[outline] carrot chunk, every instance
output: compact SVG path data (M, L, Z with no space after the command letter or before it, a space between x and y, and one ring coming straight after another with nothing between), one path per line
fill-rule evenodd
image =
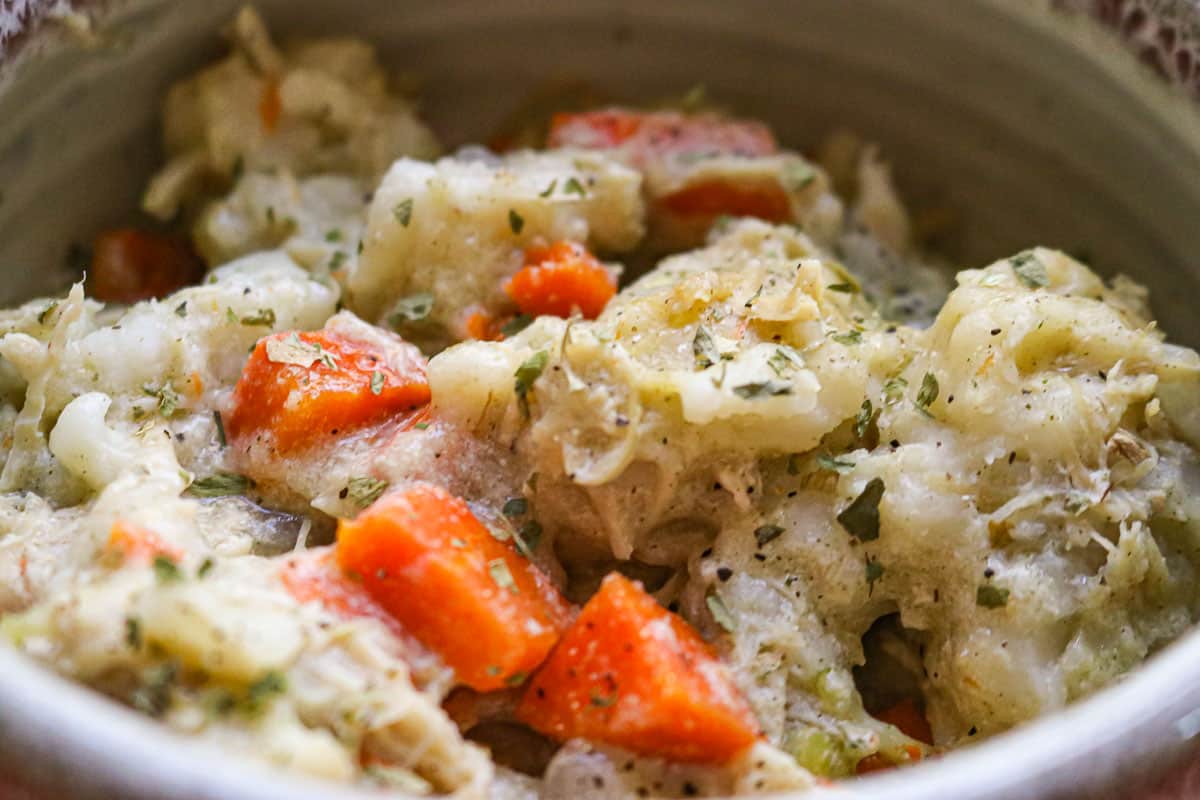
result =
M116 555L123 561L136 564L148 564L157 557L162 556L174 561L180 560L183 554L180 550L166 543L154 532L141 526L122 520L117 520L112 526L107 546L108 551Z
M269 439L278 453L286 453L420 407L429 402L430 392L422 361L415 358L401 370L389 366L383 354L370 345L330 331L279 333L260 340L245 366L233 394L233 409L226 421L226 433L233 441L244 442L252 438Z
M782 222L791 218L791 205L786 194L778 183L762 185L742 185L726 180L712 180L690 185L661 199L662 207L677 215L685 217L713 217L722 214L741 217L748 216L774 222Z
M756 720L728 673L699 635L681 619L665 610L637 584L617 574L608 575L523 694L516 717L542 733L558 740L579 737L622 747L636 753L684 762L725 763L752 745L758 736Z
M878 713L874 716L881 721L892 725L911 738L929 745L933 744L933 736L931 728L924 715L911 698L907 698Z
M279 80L272 78L265 83L259 103L259 115L263 130L269 134L274 133L282 114L282 101Z
M343 618L372 618L380 621L395 634L402 637L407 635L396 619L390 615L374 600L361 583L351 580L338 566L335 548L312 549L289 557L283 561L278 573L281 583L296 600L302 603L317 602L333 613Z
M442 657L462 683L481 692L518 684L544 660L568 622L570 608L545 575L510 545L495 538L460 499L430 484L416 484L405 490L386 494L354 519L339 522L337 553L339 566L362 583L368 593L419 641Z
M127 228L104 231L93 242L93 254L86 287L92 297L105 302L132 303L142 300L161 297L200 280L204 273L204 264L185 239L176 236Z
M590 149L622 149L628 151L634 166L643 167L652 159L689 154L711 156L719 155L760 156L773 154L777 149L777 144L769 128L761 123L747 120L729 119L710 113L687 115L677 112L640 112L617 107L589 112L556 114L552 119L548 140L548 147L578 147Z
M577 308L587 319L596 319L616 291L615 281L599 261L581 245L566 241L559 241L548 247L534 247L526 251L524 267L513 276L505 286L505 291L523 313L532 316L549 315L567 318Z

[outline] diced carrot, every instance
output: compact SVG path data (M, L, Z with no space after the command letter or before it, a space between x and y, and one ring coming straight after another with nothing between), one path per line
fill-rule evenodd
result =
M543 734L559 740L579 737L620 747L639 754L684 762L725 763L753 744L758 735L756 720L729 673L696 632L681 619L665 610L637 584L617 574L608 575L523 694L516 717Z
M497 318L476 306L467 313L464 325L468 338L485 341L498 341L505 338L500 331L501 323Z
M196 254L186 239L172 235L126 228L101 232L94 241L91 265L85 286L92 297L105 302L133 303L142 300L162 297L199 280L204 275L204 263Z
M534 247L525 252L525 266L506 283L505 290L524 314L533 316L546 314L566 318L577 309L588 319L596 319L616 291L616 283L604 266L582 245L566 241L558 241L548 247Z
M226 419L226 432L232 440L243 443L251 439L269 441L278 453L287 453L412 410L427 404L431 396L422 360L415 356L401 369L393 369L375 347L331 331L280 333L260 340L245 366L233 394L233 409ZM272 347L287 354L272 361Z
M398 636L405 637L407 633L395 618L389 614L374 600L361 583L350 579L338 566L335 548L329 547L309 550L290 556L283 561L278 573L280 581L292 596L301 603L318 602L330 611L344 618L372 618L380 621Z
M659 202L665 209L679 216L692 217L713 217L723 215L755 217L772 222L782 222L791 218L791 206L787 195L778 183L759 185L742 185L726 180L711 180L688 186L662 198Z
M141 526L122 520L117 520L112 526L107 546L108 551L118 556L125 562L137 564L148 564L160 555L175 561L181 560L183 553L179 549L166 543L154 532Z
M461 500L430 484L417 484L385 495L352 520L339 522L337 551L339 566L363 584L369 594L411 633L454 669L460 682L478 691L489 691L520 683L548 654L569 620L569 606L544 574L510 544L496 539Z
M264 86L259 105L259 114L263 129L268 134L274 133L282 113L282 102L279 81L274 78L268 78Z
M876 714L876 718L897 728L903 733L911 738L929 745L933 744L933 736L931 728L924 715L911 698L906 698L900 702Z
M553 117L548 138L548 147L579 147L589 149L621 149L627 152L633 165L642 168L652 159L689 154L709 156L717 155L760 156L773 154L778 148L770 128L758 122L726 118L710 113L687 115L672 111L644 112L615 108L589 112L558 114Z

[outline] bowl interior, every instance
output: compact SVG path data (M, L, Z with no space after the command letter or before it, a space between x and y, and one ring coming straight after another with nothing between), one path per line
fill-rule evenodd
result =
M1200 322L1188 303L1200 290L1197 225L1200 215L1200 116L1183 95L1157 83L1112 37L1082 18L1056 14L1035 0L883 0L725 3L718 0L573 0L397 2L294 0L258 1L278 36L334 31L363 36L378 45L390 66L422 77L423 108L437 130L451 145L484 139L528 94L550 82L582 80L619 99L637 100L673 95L703 83L710 98L772 124L783 142L807 149L833 128L846 127L881 145L908 197L961 211L962 228L949 253L962 266L978 266L1036 243L1059 247L1084 258L1106 275L1123 271L1149 286L1160 323L1178 342L1200 346ZM6 304L60 289L79 274L69 252L101 228L129 221L146 178L161 159L157 133L160 100L169 83L222 51L217 31L238 7L237 0L111 2L95 43L85 46L53 31L0 69L0 301ZM1110 782L1140 761L1175 751L1182 742L1172 726L1200 701L1182 677L1200 653L1192 636L1160 657L1162 677L1186 684L1169 692L1140 678L1079 708L1077 722L1090 731L1107 718L1138 731L1137 743L1115 741L1104 768L1053 779L1049 752L1079 767L1095 760L1102 742L1072 742L1059 718L1014 737L1041 735L1041 746L1021 747L1002 740L936 766L880 780L889 797L946 797L937 787L958 786L956 797L1047 797ZM1042 789L972 781L994 748L1005 748L1013 772L1042 770ZM942 783L916 779L922 770L943 770ZM121 787L132 796L162 796L151 786L140 794L133 783ZM189 796L222 796L202 793L199 775ZM852 796L877 796L867 783ZM11 705L0 720L14 722Z

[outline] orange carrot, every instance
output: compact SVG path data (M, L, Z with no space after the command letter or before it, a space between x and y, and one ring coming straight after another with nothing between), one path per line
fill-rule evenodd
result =
M566 241L559 241L548 247L534 247L526 251L525 258L526 265L509 280L504 288L523 313L532 316L549 315L567 318L577 308L587 319L595 319L616 292L615 280L597 259L581 245Z
M274 133L282 113L282 102L279 81L274 78L267 78L259 103L259 114L263 130L269 134Z
M171 235L125 228L106 231L98 235L93 244L93 254L86 285L89 295L101 301L127 303L164 296L180 288L198 281L204 274L204 264L185 239Z
M500 331L501 323L497 318L476 306L469 310L466 316L464 326L468 337L475 340L492 341L502 340L504 336Z
M339 522L337 553L340 567L363 584L368 593L416 638L437 653L455 671L460 682L481 692L518 684L542 662L568 623L569 607L547 577L509 543L500 541L472 514L465 502L430 484L417 484L385 495L354 519Z
M712 113L686 114L671 111L643 112L617 108L589 112L556 114L552 119L548 140L548 147L579 147L591 149L609 149L620 148L627 151L634 166L644 167L650 160L689 154L709 156L720 155L759 156L773 154L778 148L769 128L759 122L725 118Z
M660 203L663 208L677 215L687 217L714 217L719 215L744 216L755 217L774 222L782 222L791 218L791 207L787 195L778 183L742 186L728 180L711 180L691 185L661 198Z
M415 357L401 369L393 369L373 346L330 331L279 333L260 340L245 366L233 394L233 409L226 419L226 431L231 440L243 444L251 440L269 441L278 453L287 453L424 406L431 399L423 361ZM272 347L278 355L272 360Z
M154 532L138 525L122 520L117 520L112 526L107 546L108 551L119 556L124 562L146 565L160 555L174 561L180 560L183 554L180 550L166 543Z
M758 735L755 717L733 683L731 675L694 630L681 619L662 608L635 583L615 573L607 576L526 690L517 709L517 718L544 734L559 740L579 737L618 746L640 754L685 762L725 763L753 744Z
M397 620L383 609L366 590L361 583L350 579L338 566L335 548L329 547L308 550L288 557L284 560L277 574L281 582L291 595L301 603L318 602L331 612L343 618L371 618L381 621L396 635L403 637L408 636Z
M911 698L906 698L900 702L874 715L879 720L892 725L911 738L929 745L933 744L933 736L931 728L924 715Z

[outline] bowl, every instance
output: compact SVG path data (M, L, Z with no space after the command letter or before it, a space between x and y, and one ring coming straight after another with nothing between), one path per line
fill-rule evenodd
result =
M1191 302L1200 288L1200 4L1190 1L1053 0L794 0L657 0L539 0L408 2L261 0L258 5L279 35L336 31L363 36L380 47L390 67L422 76L425 115L452 144L484 139L528 93L550 81L584 80L621 99L654 98L704 84L710 97L771 124L783 142L805 149L834 127L847 127L881 144L907 197L960 209L963 218L946 252L960 265L979 265L1037 242L1068 250L1104 273L1126 272L1148 286L1159 323L1180 343L1200 346L1200 324ZM0 6L0 298L6 304L61 289L78 274L74 245L135 215L140 188L161 157L156 130L161 99L169 83L221 52L218 30L237 8L236 0L113 0L103 3L18 0ZM1118 684L1063 711L939 760L828 790L833 797L894 800L1124 797L1196 749L1200 718L1200 635L1192 633L1166 648ZM46 798L346 798L379 796L298 779L182 739L0 647L0 773Z

